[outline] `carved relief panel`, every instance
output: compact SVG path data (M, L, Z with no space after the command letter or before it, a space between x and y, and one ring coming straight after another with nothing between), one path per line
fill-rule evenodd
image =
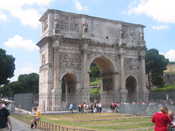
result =
M72 53L60 52L60 66L62 70L69 69L77 70L81 70L81 55L77 53L75 54L76 53Z
M138 42L138 41L142 41L144 39L143 36L143 31L142 27L138 27L125 25L122 25L122 30L121 34L122 42L123 43L129 46L137 46Z
M55 18L54 22L55 21L54 25L54 29L56 34L58 33L71 32L80 32L80 26L78 18L70 15L68 16L69 15L59 14L55 14Z
M137 58L125 58L124 61L124 66L125 70L129 71L133 71L137 72L139 69L139 63Z
M42 32L45 32L48 28L48 19L47 18L43 21L42 26Z

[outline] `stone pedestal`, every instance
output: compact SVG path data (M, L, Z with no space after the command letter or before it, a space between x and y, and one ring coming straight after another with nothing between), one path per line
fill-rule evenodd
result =
M121 102L127 102L127 97L128 91L124 88L123 87L120 91L121 95Z
M144 93L144 101L147 102L149 101L149 91L145 86Z

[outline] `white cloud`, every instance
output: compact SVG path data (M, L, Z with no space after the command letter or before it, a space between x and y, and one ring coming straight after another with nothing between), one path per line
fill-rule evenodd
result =
M152 26L151 28L154 30L164 30L169 29L169 26L165 25L161 25L157 26Z
M12 15L20 19L22 24L26 25L30 25L29 26L34 28L38 27L39 23L40 25L39 20L40 15L39 12L35 9L28 9L22 10L18 9L20 10L14 10L16 11L12 12Z
M4 44L6 46L10 48L21 48L29 51L33 51L39 48L34 44L35 43L31 40L27 40L22 37L23 36L16 35L15 36L7 40Z
M175 61L175 50L171 50L167 51L165 54L164 52L164 56L170 60L171 61Z
M11 15L17 18L21 21L22 24L27 25L31 27L32 27L36 28L38 25L38 20L40 16L39 9L40 11L40 8L44 7L48 5L49 5L52 0L0 0L0 11L5 11L9 13ZM34 7L35 5L35 8L32 8L32 6Z
M128 12L132 14L143 14L153 18L153 19L158 21L160 22L171 23L175 23L175 12L174 14L175 10L174 6L175 4L175 0L139 0L139 2L135 7L131 7Z
M0 13L0 21L6 21L7 20L7 16L1 12Z
M88 10L88 7L84 5L81 4L79 0L75 0L74 3L75 1L75 8L79 11L84 11Z
M0 3L0 9L9 10L9 12L11 8L12 10L16 8L23 8L25 6L36 5L40 6L44 6L49 5L52 0L1 0Z

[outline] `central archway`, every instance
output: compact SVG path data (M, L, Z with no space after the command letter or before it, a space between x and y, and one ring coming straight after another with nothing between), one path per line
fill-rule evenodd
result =
M93 88L100 88L99 89L99 95L100 95L97 99L96 101L101 101L103 105L106 105L114 101L115 97L114 99L114 71L115 73L113 63L107 58L105 56L101 56L99 57L94 58L90 64L90 74L89 72L90 76L90 80L89 84L90 86L94 79L95 78L91 78L95 76L92 76L92 72L91 68L92 66L96 66L99 71L98 70L97 75L95 79L95 80L97 84L98 85L95 85L97 87L94 87L94 85L93 86ZM90 87L92 87L91 85Z
M68 73L64 75L62 79L62 83L61 88L62 89L61 96L61 101L67 104L74 103L74 102L76 95L76 76L72 73Z

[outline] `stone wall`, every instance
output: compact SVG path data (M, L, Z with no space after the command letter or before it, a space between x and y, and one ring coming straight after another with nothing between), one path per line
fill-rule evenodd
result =
M164 73L164 79L165 85L171 85L175 84L175 73Z
M21 108L27 110L32 110L33 105L34 106L37 106L38 104L38 96L35 96L31 93L21 93L19 94L15 94L14 99L14 103L16 107Z
M170 91L164 91L160 92L162 91L156 92L152 92L154 91L150 92L149 96L149 100L152 101L157 101L168 100L172 101L170 100L175 101L175 94L174 96L175 92L175 89L174 91L172 90Z
M165 106L167 106L169 110L174 111L175 109L175 105L167 104L154 103L144 104L134 104L124 103L126 104L121 104L119 107L119 112L122 113L132 114L139 115L146 115L150 116L154 114L153 113L160 111L160 107Z

